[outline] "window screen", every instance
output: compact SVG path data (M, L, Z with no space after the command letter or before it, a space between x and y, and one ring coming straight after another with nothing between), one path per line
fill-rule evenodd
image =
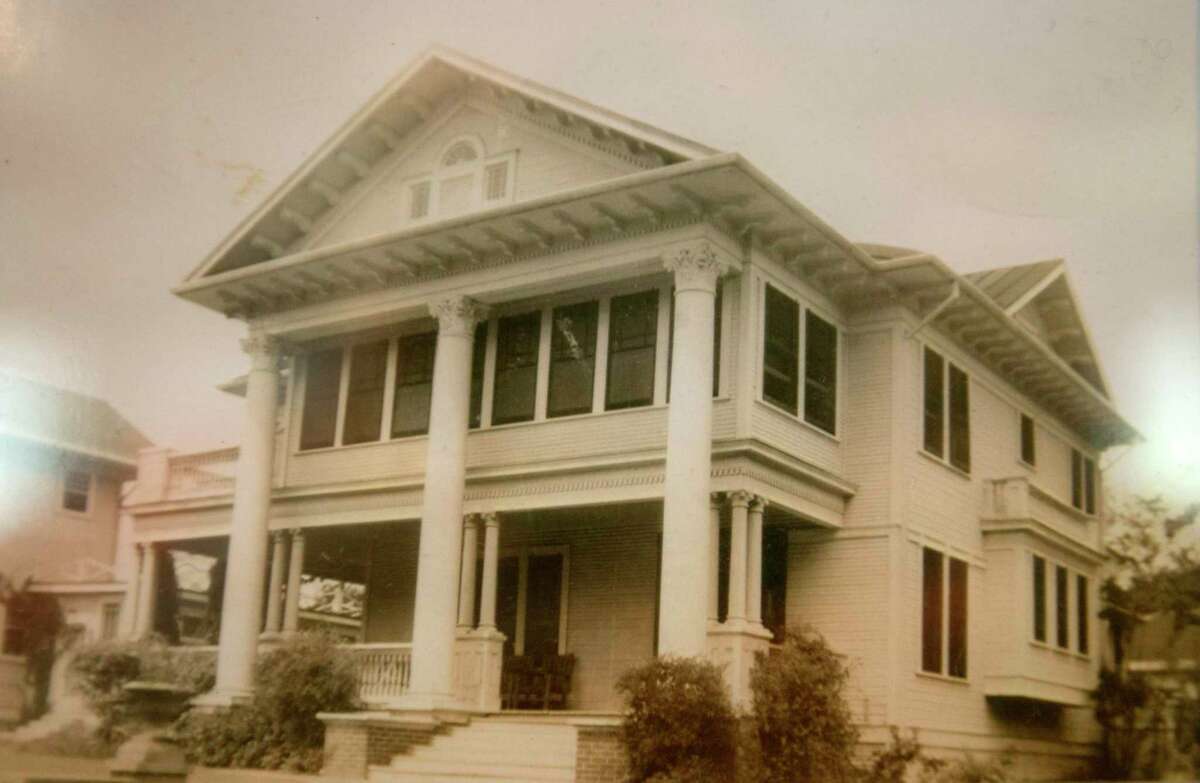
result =
M428 431L432 391L437 335L432 332L401 337L398 341L396 375L391 438L422 434Z
M552 328L547 417L553 417L585 413L592 411L595 368L596 330L598 314L598 303L594 301L555 308L552 314Z
M342 361L342 348L336 348L310 354L307 361L304 409L302 416L300 446L302 450L334 446Z
M610 307L609 348L606 394L606 409L611 410L649 405L653 403L658 313L658 290L653 290L612 298Z
M384 340L355 346L351 349L350 372L342 444L353 444L379 440L380 436L387 365L388 342Z
M537 378L537 367L541 328L541 312L535 312L499 319L498 324L497 353L493 401L492 423L501 424L528 421L534 419Z

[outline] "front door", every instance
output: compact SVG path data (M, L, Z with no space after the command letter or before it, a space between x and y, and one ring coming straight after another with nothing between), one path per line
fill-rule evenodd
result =
M497 626L506 636L505 655L550 655L564 653L565 642L563 638L566 568L566 553L561 551L534 548L500 558L498 565L497 592Z

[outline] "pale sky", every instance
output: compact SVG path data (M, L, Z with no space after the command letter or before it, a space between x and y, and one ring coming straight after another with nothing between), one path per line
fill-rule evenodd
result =
M35 2L0 0L0 364L44 381L106 398L156 442L189 451L238 441L241 401L213 389L247 367L237 343L245 326L171 296L168 290L375 91L430 43L442 43L506 69L720 149L738 151L852 240L904 245L935 253L960 272L1064 256L1119 406L1148 439L1146 445L1108 453L1110 488L1167 495L1177 502L1200 500L1200 270L1197 227L1197 10L1194 2L796 2L494 2L116 1Z

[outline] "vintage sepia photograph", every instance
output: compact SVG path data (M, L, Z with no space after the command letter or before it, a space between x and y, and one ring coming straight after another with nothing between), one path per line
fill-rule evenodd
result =
M1192 0L559 1L265 0L0 0L0 783L992 783L1200 779L1200 7Z

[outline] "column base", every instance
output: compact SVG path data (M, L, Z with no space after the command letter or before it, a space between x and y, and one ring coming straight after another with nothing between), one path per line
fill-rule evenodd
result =
M249 689L237 689L219 690L215 689L208 692L192 698L189 702L192 708L201 713L208 713L217 712L235 706L243 706L249 704L253 698L253 691Z
M507 637L495 628L481 628L473 630L459 630L455 644L454 686L456 699L465 707L476 712L498 712L501 707L501 683L503 647Z
M750 673L755 661L755 654L769 650L772 633L760 624L752 623L739 619L733 619L722 623L710 623L707 636L708 644L708 660L724 668L724 677L735 709L749 708L751 704Z

